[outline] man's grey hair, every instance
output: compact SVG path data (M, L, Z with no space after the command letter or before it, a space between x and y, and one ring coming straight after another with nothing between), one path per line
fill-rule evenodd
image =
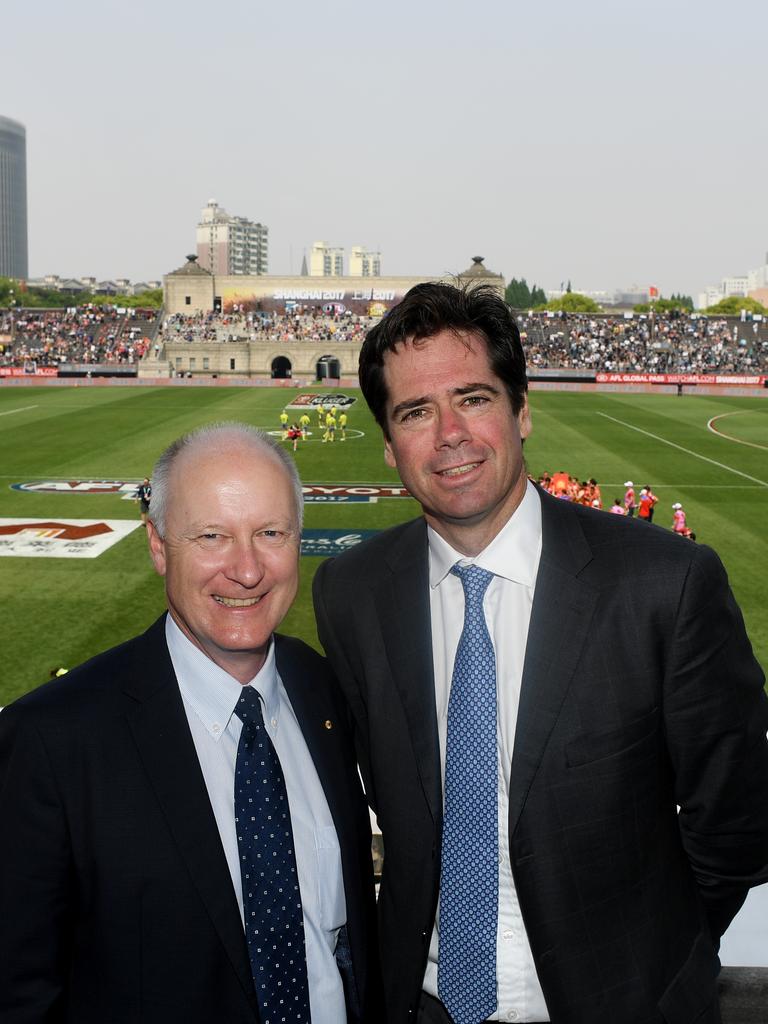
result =
M169 501L170 477L176 461L181 454L203 452L207 449L219 449L226 452L234 447L249 448L261 455L265 454L272 457L283 466L293 488L298 524L301 529L304 507L303 488L293 459L276 441L263 431L247 424L232 421L205 425L183 435L173 442L160 456L152 472L151 481L152 488L149 517L161 538L165 536L167 512Z

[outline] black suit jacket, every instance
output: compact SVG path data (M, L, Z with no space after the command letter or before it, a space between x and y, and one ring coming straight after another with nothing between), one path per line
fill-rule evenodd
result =
M722 566L714 552L658 528L542 496L543 544L527 643L510 781L510 859L525 925L552 1021L561 1024L717 1021L716 980L718 939L743 901L749 885L768 879L768 699ZM414 1019L438 898L442 801L430 631L426 526L421 519L393 529L320 566L314 583L319 634L352 710L366 783L383 834L385 858L379 905L386 1006L391 1024Z
M163 617L144 634L25 696L0 713L0 1020L5 1024L123 1024L252 1024L260 1019L237 901L165 641ZM339 705L324 659L298 640L276 637L276 663L321 780L340 841L347 911L345 951L351 952L351 970L341 962L351 1023L377 1018L364 1008L375 986L374 909L369 823L343 707Z

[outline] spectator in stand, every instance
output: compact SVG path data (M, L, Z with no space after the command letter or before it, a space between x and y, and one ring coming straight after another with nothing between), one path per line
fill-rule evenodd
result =
M149 345L148 339L138 336L138 329L131 325L132 313L119 313L114 306L88 306L65 310L17 310L14 320L14 345L7 347L2 356L1 366L23 367L33 363L38 367L57 367L64 363L94 364L135 363L143 357ZM145 319L153 319L156 311L141 311Z
M592 369L596 372L701 373L764 373L768 367L768 325L761 323L752 338L738 338L728 320L693 316L656 316L652 328L649 318L636 316L629 320L614 316L574 315L555 317L537 313L517 318L529 365L536 367Z

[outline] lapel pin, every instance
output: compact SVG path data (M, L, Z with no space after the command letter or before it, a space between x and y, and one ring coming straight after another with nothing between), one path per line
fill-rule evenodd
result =
M332 721L327 719L326 721L325 719L324 725L325 729L329 730L333 728L333 724Z

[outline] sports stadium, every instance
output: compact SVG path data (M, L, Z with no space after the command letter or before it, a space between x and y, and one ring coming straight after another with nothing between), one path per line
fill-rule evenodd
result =
M320 559L417 513L417 507L384 461L381 436L356 387L357 354L365 332L385 312L379 299L355 312L339 300L290 299L284 286L281 310L257 308L266 296L214 309L217 284L190 260L166 279L167 303L177 309L185 289L197 298L190 313L86 307L52 311L0 312L0 429L3 434L0 509L5 670L0 695L2 705L50 676L144 629L163 609L162 581L152 572L135 497L136 489L169 441L198 424L228 420L244 421L284 437L285 425L309 416L294 456L307 493L301 593L283 628L317 645L310 599L311 579ZM657 498L655 523L672 528L674 504L680 504L697 539L717 549L725 564L759 659L768 665L768 629L763 612L768 589L759 567L768 565L768 545L763 520L768 483L768 324L735 318L522 314L518 317L529 366L533 434L526 443L527 470L533 478L564 472L579 481L597 480L605 511L633 480L638 492L648 484ZM336 405L348 416L344 438L323 444L324 425L315 410ZM498 285L498 279L477 262L463 276ZM194 289L202 280L207 290L205 302Z
M165 608L163 583L151 567L136 491L163 449L177 436L203 423L240 420L268 431L291 451L304 485L306 507L299 595L281 629L318 647L311 601L311 580L320 561L418 513L417 505L384 460L381 435L356 386L354 371L364 333L386 312L375 305L353 311L340 301L312 297L267 311L253 301L183 312L90 308L0 311L0 430L3 434L0 497L0 538L3 650L5 657L0 706L82 661L145 630ZM559 478L572 500L589 500L598 516L626 505L629 483L656 496L654 523L671 530L682 507L689 529L722 557L759 661L768 665L768 626L764 616L768 546L763 520L768 482L768 335L763 322L721 318L518 314L528 363L533 431L525 446L528 473L548 486ZM745 909L745 922L724 945L725 963L754 963L763 911L755 901ZM347 421L329 436L326 415L333 410ZM333 596L343 610L348 595ZM646 597L638 587L638 607Z

